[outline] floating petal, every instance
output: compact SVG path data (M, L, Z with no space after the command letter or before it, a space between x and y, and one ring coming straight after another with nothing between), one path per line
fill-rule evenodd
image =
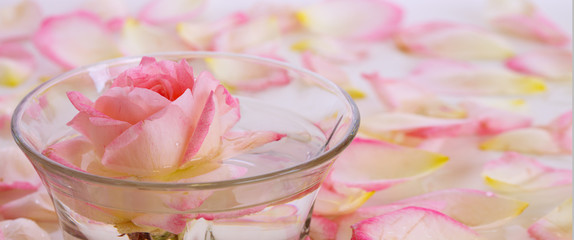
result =
M561 147L547 130L540 128L530 127L532 128L526 128L509 131L500 134L481 143L480 148L484 150L505 151L512 151L530 154L557 154L561 153Z
M572 198L570 198L541 219L537 221L529 227L528 232L530 236L536 240L567 240L572 239Z
M3 42L13 40L20 40L31 36L38 27L42 19L42 13L41 8L34 0L23 0L16 4L0 8L0 42Z
M315 34L341 38L346 38L356 40L380 40L390 37L399 29L403 14L402 8L388 1L372 0L361 0L357 1L345 0L337 0L333 1L322 1L305 7L297 12L297 18L308 31Z
M495 60L507 58L513 56L513 50L509 47L507 43L493 34L483 29L477 27L446 22L431 22L424 24L408 27L400 31L397 35L395 39L397 46L405 52L423 56L467 60Z
M379 191L400 183L418 178L428 174L437 169L448 161L448 157L438 154L416 149L399 146L388 143L382 141L356 138L338 158L334 165L328 180L336 184L340 184L349 187L362 189L366 191Z
M546 166L531 158L515 153L509 152L500 158L489 162L485 164L482 174L487 184L497 190L506 192L529 191L540 190L558 186L568 185L572 185L572 170L566 169L558 169Z
M548 80L569 82L572 81L572 51L563 49L548 49L519 55L507 60L506 65L509 68L515 71L525 74L539 76Z
M152 0L143 7L138 14L138 19L151 24L165 24L183 22L192 19L201 12L205 5L206 1L204 0Z
M456 240L476 240L481 239L478 234L463 224L442 213L429 209L414 207L408 207L399 210L375 217L364 220L352 226L353 232L352 240L398 239L410 240L429 239Z
M154 26L143 23L141 23L134 19L127 19L124 23L120 40L120 44L122 52L127 55L138 55L147 54L155 52L182 51L188 50L190 47L186 46L184 42L178 36L175 32L170 31L170 29Z
M546 91L546 84L541 79L531 76L521 75L502 69L498 69L479 67L468 63L436 60L425 62L416 67L409 79L410 80L420 85L438 93L465 95L520 95L540 93Z

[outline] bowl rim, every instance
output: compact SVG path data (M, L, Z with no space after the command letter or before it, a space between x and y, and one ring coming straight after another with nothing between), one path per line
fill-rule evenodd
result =
M68 176L102 184L153 190L181 189L192 190L216 189L263 182L304 171L321 165L334 158L348 146L357 134L360 121L360 117L358 107L351 97L341 88L324 77L304 68L296 66L290 63L262 57L245 54L222 52L188 51L179 51L177 52L161 52L149 54L116 58L103 61L70 70L56 76L36 87L20 100L12 115L11 124L11 132L16 143L32 162L29 156L34 156L35 161L52 170ZM249 177L218 181L208 182L177 183L171 182L151 182L111 178L92 174L74 169L52 160L35 150L28 141L20 135L20 121L24 112L24 108L36 94L69 77L82 72L86 72L92 69L104 66L125 63L138 63L144 56L159 58L178 58L185 59L217 57L236 59L242 59L287 69L305 74L327 86L336 93L344 97L351 112L351 121L344 138L332 147L303 163L283 169Z

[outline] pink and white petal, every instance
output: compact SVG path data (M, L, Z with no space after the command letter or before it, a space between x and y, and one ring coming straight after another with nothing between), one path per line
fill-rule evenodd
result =
M94 109L98 111L106 114L106 116L115 120L125 122L132 125L146 118L159 111L171 103L170 101L161 95L154 91L149 89L136 87L137 88L123 87L113 87L108 90L97 99L94 104Z
M41 8L34 0L22 0L16 4L0 8L0 42L3 42L15 40L21 40L33 35L42 20L42 16L43 16Z
M184 111L176 105L171 104L149 118L132 126L115 139L105 148L105 152L102 158L102 164L111 170L137 176L162 175L172 172L178 168L182 158L184 157L185 148L189 137L189 131L190 121L185 115ZM165 126L170 126L170 128L165 128Z
M572 239L572 198L570 198L557 207L552 211L542 218L537 221L528 228L528 232L531 237L536 240L565 240Z
M29 219L23 218L20 218L12 220L6 220L0 221L0 239L11 240L31 240L46 239L50 239L50 235L35 222Z
M464 101L459 104L467 111L469 119L477 122L475 133L479 135L484 135L499 134L511 130L530 127L532 124L532 118L523 114L488 106L483 103L470 101ZM522 101L518 101L518 104L523 104Z
M319 191L314 205L313 212L314 215L330 216L334 216L352 213L364 204L375 192L368 192L358 188L351 188L344 186L334 186L328 183L323 183Z
M516 73L502 69L479 67L468 63L437 60L424 62L416 67L412 74L408 79L435 92L440 93L463 95L523 95L540 93L546 91L546 83L541 79L536 77L516 74Z
M558 154L562 153L561 147L555 140L551 133L541 128L532 127L528 128L525 128L508 131L497 135L481 143L479 147L483 150L500 151L511 151L529 154Z
M534 159L512 152L508 152L500 158L495 160L490 161L484 165L482 175L489 186L499 191L507 192L528 191L535 191L560 186L572 184L572 170L568 169L558 169L547 166Z
M207 1L205 0L152 0L142 7L137 18L140 20L150 24L173 24L190 20L200 14L204 7Z
M330 36L340 38L346 38L356 40L363 40L372 41L384 39L391 37L399 28L403 17L403 11L401 7L389 1L375 0L361 0L357 1L345 0L337 0L333 1L322 1L305 7L296 13L297 18L308 31L314 34Z
M338 85L342 87L349 86L351 85L350 79L347 73L340 66L329 60L323 57L319 56L307 51L301 54L301 58L303 66L308 69L315 72L320 75L324 77Z
M120 41L120 47L122 52L127 55L139 55L157 52L179 51L183 51L191 49L179 37L175 31L171 31L168 29L141 23L134 19L126 19L123 26Z
M478 234L468 227L452 218L440 212L434 210L417 207L408 207L382 215L364 220L352 226L353 232L352 240L398 239L410 240L429 239L458 240L475 240L482 239Z
M567 152L572 153L572 110L570 110L557 117L546 127L549 131L554 137L557 143L563 150Z
M225 133L223 140L222 152L220 156L222 159L226 159L262 146L269 143L281 140L281 139L287 135L269 131L229 131Z
M122 55L117 47L112 33L103 20L93 13L84 11L78 11L49 17L44 20L34 37L34 43L38 50L47 57L66 68L72 68L93 63L107 59L118 57Z
M189 22L179 23L176 28L179 36L182 40L194 50L214 50L214 38L217 34L226 30L244 23L244 22L249 21L249 17L245 14L241 12L236 12L213 22Z
M219 51L239 52L254 51L251 49L268 49L273 50L278 47L281 34L277 19L270 17L262 17L258 18L251 18L247 21L243 21L231 28L227 28L216 34L213 40L213 44L214 50Z
M538 12L534 12L532 13L522 13L502 15L490 19L490 24L492 25L500 31L510 35L532 40L543 43L560 46L565 45L571 41L571 35L566 32L549 19Z
M34 69L34 67L22 62L18 61L17 59L13 59L0 56L0 87L6 87L13 88L18 86L27 81L32 74ZM7 46L0 46L0 48Z
M327 218L319 216L312 216L312 220L311 220L309 236L314 240L335 240L338 227L337 223Z
M275 86L282 86L288 84L291 80L284 69L273 68L262 66L261 65L247 62L241 62L230 59L221 59L211 58L206 60L208 67L214 75L216 79L218 79L229 88L233 89L249 91L260 91ZM281 61L284 60L279 57L274 55L261 55L261 57L265 57Z
M354 188L358 188L368 191L378 191L383 190L394 185L413 180L429 174L440 167L448 161L448 157L438 154L417 149L404 147L377 140L373 140L360 138L355 138L343 153L340 154L332 169L328 179L334 183L343 185Z
M51 222L57 221L57 216L54 209L53 204L50 197L44 186L37 191L33 193L0 206L0 216L5 219L10 219L25 218L30 219L36 221L53 221Z
M11 144L0 148L0 173L0 204L11 201L15 199L35 191L41 184L40 179L32 165L24 154L16 145Z
M93 151L95 146L87 138L83 136L78 137L72 138L67 140L61 141L49 146L41 152L42 154L54 161L63 165L70 168L81 171L86 171L82 170L84 155L90 153L88 152Z
M539 76L544 78L547 80L569 82L567 81L572 81L572 51L564 49L545 49L519 55L507 60L505 65L509 68L515 71L525 74Z
M513 51L506 42L486 30L473 26L447 22L430 22L422 24L408 27L401 30L395 37L395 43L402 51L418 55L430 57L448 58L466 60L492 60L505 59L513 55Z
M80 8L84 10L94 12L104 20L107 24L108 28L115 32L115 31L120 30L124 20L129 16L128 6L124 0L90 0L85 2L84 2Z
M345 63L358 61L366 59L368 55L367 50L351 41L343 40L319 35L317 36L308 36L305 38L296 42L291 46L291 50L298 52L303 52L308 51L316 55L321 56L336 62L341 62Z
M296 18L296 13L297 7L287 3L283 4L274 3L266 2L260 2L247 11L246 14L250 16L255 18L266 17L271 17L277 19L280 30L282 34L295 32L301 28L300 23Z

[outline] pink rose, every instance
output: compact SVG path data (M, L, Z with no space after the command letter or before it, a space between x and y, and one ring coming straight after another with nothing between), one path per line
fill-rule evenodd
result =
M242 150L280 139L283 135L267 132L237 132L229 131L237 122L240 117L238 101L208 72L204 72L194 79L192 68L183 60L179 62L165 61L156 62L154 58L144 57L139 65L122 73L113 81L112 86L93 102L78 92L68 92L68 98L79 112L68 124L84 136L55 144L43 151L48 157L74 168L94 173L113 172L115 176L161 177L197 163L202 164L220 159L236 150ZM97 161L84 157L89 153L95 153ZM255 144L229 144L234 141L242 141ZM185 178L191 178L201 173L191 173ZM237 138L238 134L244 138ZM240 149L234 146L245 147Z

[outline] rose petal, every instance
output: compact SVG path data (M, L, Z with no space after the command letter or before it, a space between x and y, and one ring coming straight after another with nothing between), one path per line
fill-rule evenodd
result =
M313 214L327 216L335 216L353 212L366 202L375 192L368 192L361 189L342 186L333 186L328 183L323 183L318 193L313 210Z
M278 141L287 135L269 131L228 131L224 136L221 157L222 159L226 159L259 147L268 143Z
M251 18L247 21L242 21L231 28L225 28L215 36L213 44L214 50L219 51L242 52L246 52L247 50L254 51L253 49L258 49L258 51L263 51L259 49L263 49L272 50L277 49L281 34L277 19L270 17L261 17L256 19Z
M109 29L115 31L120 30L122 26L124 21L129 15L128 7L124 0L91 0L84 2L80 8L86 11L90 11L97 14L99 16L105 21Z
M433 210L441 212L461 223L474 229L493 228L499 226L521 214L528 204L524 202L496 195L490 192L486 192L470 189L446 189L404 199L387 205L383 205L360 208L352 214L346 215L336 219L339 224L337 239L349 239L351 236L351 225L363 220L388 213L406 207L419 207ZM476 206L471 208L467 206Z
M448 216L434 210L416 207L409 207L364 220L352 226L353 230L353 235L351 239L356 240L395 239L413 240L424 239L464 240L469 239L481 239L478 234L463 224Z
M532 125L532 118L526 115L492 107L486 106L477 102L469 101L465 101L460 104L467 112L469 118L477 122L476 126L475 133L479 135L484 135L499 134L511 130L529 127Z
M203 0L154 0L149 2L142 8L138 14L138 19L151 24L165 24L183 22L192 19L199 14L204 7L207 1Z
M124 23L120 40L121 51L127 55L141 55L155 52L184 51L190 48L178 37L176 33L172 32L167 29L141 23L134 19L127 19Z
M8 202L30 193L36 191L41 184L40 180L34 168L20 149L14 145L8 145L0 148L0 173L0 204Z
M187 222L190 218L190 214L143 214L132 219L131 221L135 224L139 226L155 227L160 229L166 231L176 234L179 234L185 229Z
M409 80L438 93L465 95L473 94L476 95L519 95L540 93L546 91L546 84L540 79L535 77L520 75L501 69L483 68L466 63L461 62L443 61L436 60L421 63L413 72Z
M309 235L311 239L316 240L335 240L336 236L338 225L337 223L327 218L319 216L313 216L311 222Z
M554 137L556 142L563 150L567 152L572 153L572 110L570 110L560 115L549 124L546 127L549 131Z
M38 50L47 57L66 68L71 68L121 56L120 52L116 45L115 41L110 30L100 18L92 13L84 11L77 11L65 14L49 17L44 20L40 28L36 33L34 37L34 43Z
M365 49L360 46L355 44L351 41L347 41L323 36L311 36L296 42L291 46L291 50L298 52L303 52L308 51L312 53L337 62L353 62L363 60L367 57L367 53Z
M364 97L365 93L353 86L348 75L341 67L337 65L333 62L323 57L314 55L310 52L304 52L301 56L303 66L308 69L315 72L333 82L348 92L353 98L358 99Z
M379 191L400 183L422 177L439 168L448 161L448 157L426 151L394 145L383 141L355 138L343 153L341 153L334 165L328 180L349 187L358 188L368 191Z
M128 87L113 87L108 90L97 99L94 104L94 109L102 113L106 113L106 116L117 121L125 122L131 125L135 124L142 119L144 119L159 111L168 105L170 101L164 97L149 89L136 87L132 89Z
M572 184L572 170L568 169L559 169L546 166L534 159L515 153L509 152L498 159L490 161L484 165L482 175L488 185L497 190L506 192L527 191L532 191L546 189L553 187Z
M507 60L505 65L509 68L515 71L525 74L539 76L548 80L569 82L567 81L572 81L572 54L571 50L559 49L548 49L519 55Z
M349 0L338 0L334 1L322 1L305 7L297 12L297 18L308 31L315 34L336 37L347 38L355 40L369 40L371 41L384 39L393 35L398 29L402 18L403 12L402 8L388 1L370 0L351 1Z
M23 82L27 80L31 75L33 70L35 70L36 64L35 60L33 55L21 45L16 43L0 43L0 86L15 87L19 85Z
M19 40L31 36L38 27L42 19L42 11L39 5L35 1L27 0L20 1L16 4L0 8L0 42L3 42L13 40Z
M490 60L503 59L512 56L513 51L504 41L493 34L485 30L478 27L446 22L431 22L413 26L404 29L399 32L395 39L397 46L402 50L406 52L422 56L468 60L492 59Z
M536 240L561 240L572 239L572 197L564 202L559 206L542 218L537 221L529 227L528 232L530 236Z
M276 68L271 68L248 62L241 62L230 59L223 59L211 58L206 60L208 67L214 75L216 79L218 79L228 87L232 89L237 88L235 89L250 91L259 91L274 86L281 86L289 83L290 79L285 70ZM265 55L260 57L266 57L281 61L282 59L274 55Z
M38 191L0 206L0 216L6 219L26 218L37 221L57 221L57 216L54 209L53 204L49 195L45 188L41 187Z
M249 17L242 12L238 12L212 22L189 22L179 23L177 26L177 32L184 42L195 50L214 50L214 37L219 33L248 21Z
M290 4L284 3L259 2L247 11L248 15L255 18L268 17L276 19L280 29L281 33L292 33L301 28L300 23L296 18L296 13L297 7Z
M530 154L558 154L562 152L560 146L546 129L532 127L530 128L526 128L508 131L495 136L495 137L488 139L480 144L480 148L484 150L505 151L512 151Z
M0 239L13 240L29 240L46 239L50 239L50 235L33 221L28 219L22 218L12 220L8 220L0 221Z

